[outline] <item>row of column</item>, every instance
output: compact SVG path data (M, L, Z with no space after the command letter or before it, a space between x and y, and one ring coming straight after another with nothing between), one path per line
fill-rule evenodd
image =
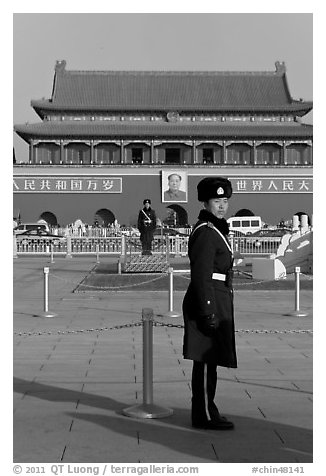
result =
M304 141L300 142L294 141L241 141L237 142L233 141L186 141L145 141L137 141L139 142L121 140L108 142L91 140L89 141L53 141L54 144L60 145L60 163L66 163L66 154L65 145L78 142L90 146L90 163L92 164L96 163L95 158L95 146L102 144L114 144L120 146L120 163L122 164L126 163L125 147L131 144L136 147L142 144L148 145L151 151L150 156L150 163L153 164L157 163L155 155L155 147L164 144L170 145L172 144L179 145L179 144L192 147L192 151L191 164L198 164L197 147L200 145L207 145L207 148L212 145L217 145L223 148L224 163L227 156L227 148L229 145L246 144L252 147L252 160L253 164L257 164L257 146L264 144L269 145L275 144L282 147L281 161L280 165L285 165L285 160L287 152L287 148L289 145L304 144L308 146L312 146L312 141ZM29 149L30 155L30 163L34 163L37 150L35 146L40 143L48 142L50 141L35 140L31 140Z

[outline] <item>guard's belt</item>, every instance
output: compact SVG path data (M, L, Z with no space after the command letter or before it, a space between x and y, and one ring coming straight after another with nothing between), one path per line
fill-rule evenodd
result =
M213 280L226 281L226 275L224 274L218 273L214 273L213 272L212 277Z

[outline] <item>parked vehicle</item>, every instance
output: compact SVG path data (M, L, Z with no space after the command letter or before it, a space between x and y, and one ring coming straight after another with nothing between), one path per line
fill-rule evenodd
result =
M14 233L17 235L21 234L27 231L36 230L40 229L45 231L49 232L49 228L47 224L45 223L39 223L35 222L37 223L22 223L17 226L13 229Z
M265 228L251 234L254 237L281 237L285 234L290 233L293 231L291 229L283 228L279 228L273 229Z
M138 229L134 227L120 227L119 229L119 233L123 235L134 237L139 237L140 235L140 233Z
M240 216L238 217L232 217L226 220L228 221L230 227L230 231L243 233L247 235L252 234L262 229L262 221L260 216Z
M17 240L23 244L43 242L50 244L57 245L65 240L65 236L53 234L43 229L31 229L33 230L28 230L21 233L17 235Z
M156 228L154 232L154 236L160 236L164 235L165 237L166 235L173 236L177 236L175 235L182 236L188 236L188 234L180 232L178 229L166 227L160 228Z

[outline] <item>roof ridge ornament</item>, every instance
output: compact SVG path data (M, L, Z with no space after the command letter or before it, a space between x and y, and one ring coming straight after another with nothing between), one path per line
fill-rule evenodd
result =
M65 70L66 65L66 61L64 60L57 60L56 63L55 67L55 71L56 73L60 72L64 72Z
M275 62L276 72L276 73L281 74L285 74L286 72L286 66L284 60L283 62L277 61Z
M167 114L167 118L168 122L175 122L179 121L180 117L178 112L176 111L169 111Z

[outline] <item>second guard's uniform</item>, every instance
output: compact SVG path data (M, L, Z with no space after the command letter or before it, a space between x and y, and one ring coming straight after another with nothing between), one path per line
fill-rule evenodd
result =
M142 255L151 255L151 246L153 239L153 234L156 228L156 215L154 210L150 207L145 207L146 203L150 205L151 203L150 199L143 200L144 208L139 211L138 220L138 228L140 232L140 239L142 246Z

